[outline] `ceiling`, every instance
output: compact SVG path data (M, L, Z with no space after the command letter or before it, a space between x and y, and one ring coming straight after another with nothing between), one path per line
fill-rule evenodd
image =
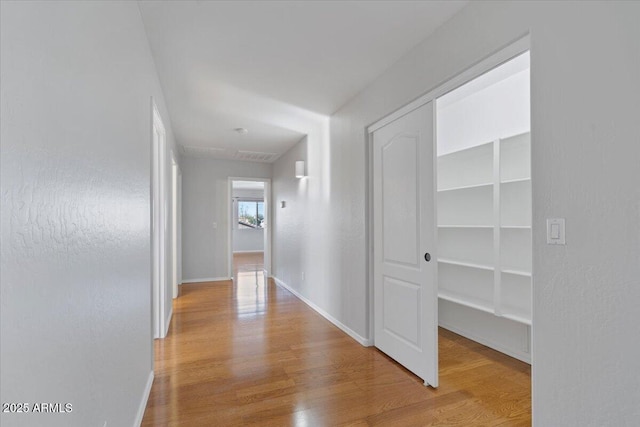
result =
M185 155L271 162L301 139L312 128L332 114L369 84L386 69L464 6L465 1L165 1L138 1L160 78L175 135ZM239 134L234 128L246 128L249 133Z

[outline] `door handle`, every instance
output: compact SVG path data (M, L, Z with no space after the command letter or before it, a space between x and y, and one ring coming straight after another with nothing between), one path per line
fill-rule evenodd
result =
M424 254L424 257L425 261L429 262L431 259L431 257L430 252L429 254L428 252Z

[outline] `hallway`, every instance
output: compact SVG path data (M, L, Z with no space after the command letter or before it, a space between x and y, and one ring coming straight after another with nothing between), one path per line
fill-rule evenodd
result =
M483 425L530 426L530 366L445 330L440 330L440 365L441 385L438 390L424 387L419 379L374 348L362 347L287 291L278 287L270 280L265 285L260 260L253 256L243 256L244 261L236 265L237 282L209 282L182 286L181 296L174 303L174 315L167 339L155 341L155 378L142 425L149 426L276 425L316 426L355 425L457 425L462 426Z

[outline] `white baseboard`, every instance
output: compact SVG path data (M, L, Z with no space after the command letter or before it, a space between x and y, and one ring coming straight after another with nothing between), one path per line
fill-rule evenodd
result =
M153 369L149 374L148 378L147 383L143 392L142 399L140 403L134 424L134 427L140 427L143 420L144 413L145 411L152 386L154 378L154 374Z
M253 254L264 253L264 250L244 250L240 251L233 251L233 254Z
M205 278L187 279L182 281L183 284L195 283L206 282L223 281L232 280L232 278L230 277L208 277L210 278Z
M361 336L338 320L311 301L292 288L284 282L275 277L272 277L277 285L285 289L302 301L315 311L355 340L364 346L373 346L372 341Z

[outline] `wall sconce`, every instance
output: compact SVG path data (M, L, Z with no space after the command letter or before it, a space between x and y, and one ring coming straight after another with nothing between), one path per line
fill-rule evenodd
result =
M295 174L296 178L302 178L306 176L305 171L305 162L301 160L302 161L296 161L295 164Z

